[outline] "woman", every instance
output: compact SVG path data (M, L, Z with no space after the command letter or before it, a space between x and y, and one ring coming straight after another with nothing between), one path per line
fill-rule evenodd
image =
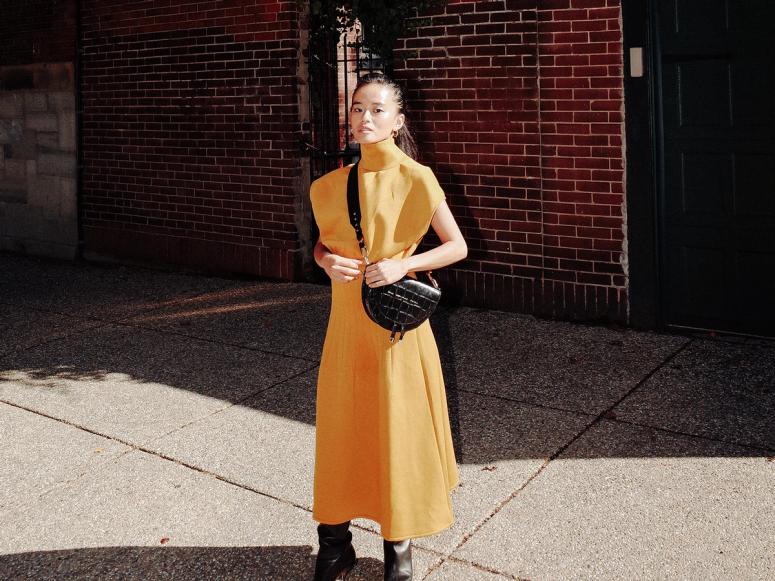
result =
M445 196L431 170L415 161L416 147L406 124L402 89L381 73L363 76L353 92L350 120L353 137L360 144L361 158L358 169L361 222L370 264L365 266L347 208L347 177L353 166L341 167L312 182L310 196L320 236L314 251L315 259L332 280L332 306L318 374L313 517L318 523L320 547L316 562L315 581L342 579L356 563L349 523L358 516L380 523L385 559L385 580L412 579L411 538L434 534L449 527L454 520L449 492L458 485L458 474L452 442L442 372L436 343L428 320L404 335L401 341L389 342L390 332L368 319L361 302L362 279L371 287L388 285L415 271L438 269L465 258L468 247L445 201ZM424 253L412 254L431 225L443 244Z

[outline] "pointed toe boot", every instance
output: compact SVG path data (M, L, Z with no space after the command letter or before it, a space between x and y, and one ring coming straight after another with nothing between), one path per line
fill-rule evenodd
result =
M411 539L407 539L402 541L388 541L383 539L384 557L385 570L384 577L384 581L411 581L412 577L412 568Z
M354 549L351 542L352 534L349 530L350 521L335 525L329 525L321 523L318 525L319 549L316 561L314 581L331 581L344 580L352 569L357 561Z

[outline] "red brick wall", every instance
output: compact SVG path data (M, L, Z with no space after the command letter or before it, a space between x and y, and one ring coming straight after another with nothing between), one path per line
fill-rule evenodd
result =
M298 17L296 1L259 2L248 0L197 2L186 1L82 0L83 189L83 222L86 253L216 268L271 277L292 279L297 246L294 203L300 171L298 148Z
M513 0L486 2L463 2L451 0L443 13L433 15L414 37L402 40L396 49L406 60L397 67L396 76L405 83L418 137L440 179L469 246L468 259L438 273L460 292L464 303L557 317L626 321L626 280L623 268L623 102L622 43L619 0Z
M395 74L406 85L417 136L440 179L469 244L469 258L438 273L451 293L460 293L464 303L559 317L626 321L626 277L624 273L621 31L619 0L508 0L477 2L452 0L396 49L406 59ZM156 260L283 278L300 277L300 239L295 206L302 191L297 72L299 35L297 3L240 0L193 3L177 0L164 3L84 0L82 10L83 75L84 231L87 252Z

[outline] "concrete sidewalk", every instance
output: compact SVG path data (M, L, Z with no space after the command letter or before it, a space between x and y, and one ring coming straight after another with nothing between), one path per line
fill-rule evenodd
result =
M311 512L316 379L331 293L326 286L246 281L128 267L64 263L0 254L0 579L312 579L317 539ZM462 484L453 493L456 521L450 530L414 541L416 580L563 579L774 579L775 568L775 343L751 339L657 334L541 320L510 313L462 308L438 310L431 320L442 357ZM381 538L374 522L358 519L352 531L360 560L350 580L381 580Z

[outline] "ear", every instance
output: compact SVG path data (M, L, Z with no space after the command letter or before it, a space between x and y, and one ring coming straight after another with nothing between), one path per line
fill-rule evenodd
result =
M397 131L404 125L405 121L405 115L404 113L400 113L396 118L396 120L394 129Z

